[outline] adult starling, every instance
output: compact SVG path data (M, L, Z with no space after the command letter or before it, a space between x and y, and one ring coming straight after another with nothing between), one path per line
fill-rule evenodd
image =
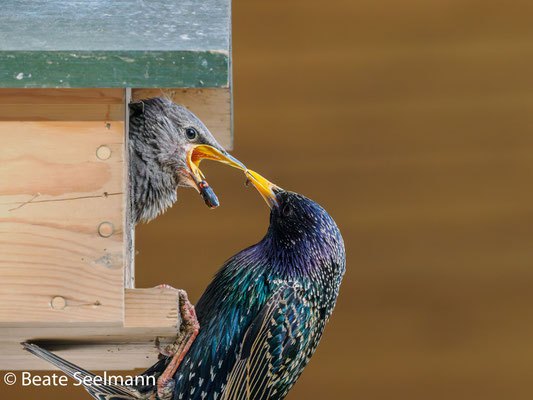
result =
M130 125L129 137L130 173L132 208L132 222L136 224L142 220L149 221L163 212L177 200L176 189L180 186L187 186L195 188L201 193L207 205L212 208L218 206L218 201L198 167L199 162L203 159L210 159L222 162L243 169L243 165L224 150L201 121L190 111L166 99L155 97L130 104Z
M250 180L271 207L270 225L264 239L230 258L219 271L200 299L196 307L200 330L189 350L181 354L182 360L161 375L161 369L169 367L169 360L165 358L144 373L159 376L158 388L130 388L107 386L93 396L100 400L123 399L147 399L159 392L159 398L178 400L282 400L299 377L319 343L324 328L334 308L345 267L345 253L343 239L334 221L324 209L311 200L299 194L283 190L252 171L247 171ZM53 363L65 372L72 374L72 365L39 348L29 350Z

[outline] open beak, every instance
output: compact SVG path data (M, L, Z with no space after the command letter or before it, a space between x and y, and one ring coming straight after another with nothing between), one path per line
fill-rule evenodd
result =
M188 153L188 164L195 180L199 182L205 180L205 177L199 168L200 162L204 159L208 159L217 161L245 171L246 167L239 161L224 151L221 151L212 146L200 144L202 145L194 145Z
M246 170L245 173L250 180L250 181L259 192L270 208L279 206L279 203L276 197L276 193L282 189L274 184L270 182L260 175L254 171L250 170Z
M217 197L206 181L204 176L199 167L200 162L204 159L208 159L220 162L225 164L245 171L246 167L239 161L230 155L224 150L219 150L212 146L201 144L199 145L194 145L189 151L187 155L187 159L192 179L196 185L196 189L200 192L207 206L211 208L216 208L219 204Z

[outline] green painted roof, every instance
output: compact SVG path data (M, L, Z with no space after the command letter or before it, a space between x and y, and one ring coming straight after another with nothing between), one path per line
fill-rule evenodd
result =
M0 87L215 87L228 86L230 73L230 0L41 0L3 0L0 15Z

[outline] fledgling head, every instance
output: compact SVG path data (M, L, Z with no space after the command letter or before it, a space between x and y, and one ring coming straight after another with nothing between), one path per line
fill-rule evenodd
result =
M163 98L153 98L130 104L130 131L140 143L145 158L149 158L159 165L161 173L168 173L175 181L176 185L181 186L197 187L192 175L193 175L189 165L188 155L195 146L201 144L211 146L225 155L227 153L212 135L204 124L191 112L185 108Z
M136 222L143 219L150 220L162 212L176 200L176 190L179 185L196 188L204 197L209 206L217 206L218 202L209 188L198 165L202 159L211 159L241 168L242 164L228 154L215 139L206 127L192 112L164 98L153 98L130 104L130 132L131 178L133 185L132 194L136 211Z

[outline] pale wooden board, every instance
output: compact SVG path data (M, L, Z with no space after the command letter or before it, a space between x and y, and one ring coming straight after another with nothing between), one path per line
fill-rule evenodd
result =
M180 322L179 305L179 299L176 290L150 288L152 289L125 289L125 327L164 327L177 328Z
M22 89L0 88L0 121L18 121L22 120L35 121L124 121L124 89Z
M81 342L76 342L85 338L86 329L72 328L71 331L76 341L68 344L49 344L54 353L88 370L120 370L145 369L156 363L158 354L154 339L159 336L161 343L167 344L173 341L175 331L168 328L163 330L129 329L120 335L116 332L110 332L116 342L99 343L91 341ZM42 370L56 370L54 366L23 350L19 341L11 341L7 342L0 342L0 350L2 354L0 361L0 370L19 371ZM36 327L26 329L36 331ZM106 337L105 333L100 333L101 337Z
M27 88L23 89L17 88L0 88L0 104L19 104L23 105L34 104L107 104L123 105L124 101L124 90L113 88L96 88L90 89L68 88L45 88Z
M2 212L0 218L0 322L11 324L23 322L63 322L120 324L122 320L122 284L123 280L122 263L122 233L120 229L122 206L122 199L118 196L105 198L98 198L30 204L13 212L25 215L9 217ZM111 220L117 229L110 238L97 236L98 220ZM66 298L67 304L63 310L52 310L50 303L55 296Z
M50 324L58 323L123 325L123 231L124 211L123 178L124 169L123 154L124 122L107 120L102 113L98 121L83 120L70 122L67 108L63 117L59 114L50 121L0 121L0 161L0 292L0 323L7 325L38 322ZM123 90L85 90L40 90L0 91L0 97L4 103L11 97L16 108L23 114L35 106L53 106L60 110L67 102L81 108L93 104L105 107L112 105L119 106L124 117ZM114 234L106 238L98 235L98 226L104 221L114 225ZM55 296L63 297L67 304L63 310L53 310L50 303ZM111 150L111 157L105 160L98 159L95 152L103 144Z
M123 134L124 122L112 122L107 125L104 121L88 122L53 121L49 122L10 121L6 122L0 121L0 134L2 138L2 146L0 146L0 205L11 205L26 201L39 192L39 197L35 199L34 203L50 200L66 199L75 197L102 196L105 192L109 194L122 192ZM112 153L108 160L99 160L96 155L96 149L102 145L108 146Z
M186 107L200 118L220 144L225 148L229 150L233 149L231 102L231 89L227 88L170 88L166 89L132 89L132 101L136 101L153 97L163 97L170 98L173 102Z
M125 289L125 327L68 327L44 327L40 325L29 325L22 327L0 327L0 370L50 370L54 367L23 350L20 342L36 341L48 349L70 361L90 370L128 370L136 368L146 368L156 362L158 353L155 344L155 338L159 337L162 344L171 343L175 338L179 324L179 314L177 310L178 298L177 291L170 289Z

